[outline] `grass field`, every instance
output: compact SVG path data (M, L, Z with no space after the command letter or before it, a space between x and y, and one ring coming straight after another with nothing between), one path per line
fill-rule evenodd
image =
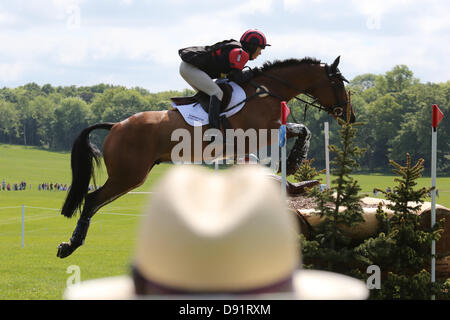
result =
M351 176L358 181L363 193L370 197L374 197L373 190L375 187L384 190L386 190L389 186L391 189L398 184L393 180L398 176L390 175L373 174L367 175L360 175L356 174ZM437 199L437 203L446 207L450 209L450 177L438 177L437 180L437 187L439 195ZM431 177L423 177L418 179L416 188L427 187L427 188L431 187ZM322 183L325 183L326 179L324 175L320 176ZM379 198L385 198L381 193L377 193ZM428 197L424 200L431 202L431 198ZM333 180L332 176L330 180Z
M72 274L67 273L68 268L73 265L79 266L81 273L81 280L118 275L127 273L132 260L136 229L143 209L151 198L151 194L128 194L101 209L92 220L85 245L81 247L73 254L65 259L56 258L57 246L60 242L69 240L76 223L76 219L68 219L58 214L66 193L61 191L38 191L37 185L44 182L70 184L71 180L70 163L70 154L44 151L35 148L0 144L0 184L3 179L11 183L18 183L24 179L33 189L22 191L0 191L0 299L6 300L15 299L61 299L68 279ZM393 176L371 175L356 175L364 192L370 195L374 186L384 189L388 186L394 187ZM161 164L153 169L145 184L134 191L151 191L154 184L170 166L166 164ZM441 193L437 202L450 208L450 177L438 178L438 187ZM21 225L22 205L25 206L25 229L24 248L21 247ZM419 186L430 186L430 178L421 178ZM100 171L100 181L104 181L106 177L105 171Z
M136 229L142 209L152 195L144 194L129 194L102 208L92 220L86 243L67 259L56 258L57 246L61 241L68 241L75 227L76 219L68 219L59 215L59 211L65 198L66 193L62 191L38 191L37 183L71 183L70 154L49 152L27 147L4 145L0 145L0 183L3 179L11 183L18 183L23 180L33 189L22 191L0 191L0 299L61 299L67 280L72 275L65 272L70 265L80 266L81 280L127 273L131 261ZM163 164L154 168L146 183L134 191L149 191L154 182L159 179L168 166ZM25 235L24 248L21 248L21 223L22 205L25 205ZM103 173L100 180L105 180L107 176Z

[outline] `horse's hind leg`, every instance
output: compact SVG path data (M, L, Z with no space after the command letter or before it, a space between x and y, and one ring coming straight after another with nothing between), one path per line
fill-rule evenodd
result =
M58 248L57 256L61 258L65 258L74 252L77 248L83 244L90 224L90 220L92 216L95 212L94 201L100 192L103 187L102 187L97 190L93 192L86 195L84 204L82 212L79 219L78 219L76 227L69 242L64 242L59 245Z
M90 223L90 221L94 214L102 207L135 188L144 182L146 176L142 177L138 177L132 182L124 183L124 181L116 181L110 178L106 182L102 187L86 196L82 212L75 229L69 242L64 242L59 245L57 256L61 258L65 258L71 254L80 246L84 243Z

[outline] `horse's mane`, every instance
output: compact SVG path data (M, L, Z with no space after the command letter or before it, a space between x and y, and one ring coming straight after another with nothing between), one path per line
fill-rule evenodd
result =
M322 62L319 60L314 58L308 57L306 57L302 59L294 59L294 58L283 60L276 60L272 62L265 62L261 68L254 68L253 71L254 75L258 75L260 73L266 72L270 70L282 67L286 67L291 66L302 64L319 64Z

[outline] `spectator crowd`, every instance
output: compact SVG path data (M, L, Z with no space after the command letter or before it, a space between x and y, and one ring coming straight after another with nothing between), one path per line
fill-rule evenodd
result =
M27 183L26 181L22 181L19 183L6 182L4 178L0 186L0 191L17 191L30 190L32 189L32 185ZM42 183L37 186L38 191L68 191L70 187L70 185L58 183Z
M64 184L54 183L56 184L50 183L43 183L38 185L38 190L41 191L67 191L68 189L68 188L67 184L62 185Z

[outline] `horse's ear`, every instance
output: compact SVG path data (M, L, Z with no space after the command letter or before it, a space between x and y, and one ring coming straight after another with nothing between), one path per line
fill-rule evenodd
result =
M340 56L338 56L335 60L331 66L331 70L334 71L336 71L340 61Z

